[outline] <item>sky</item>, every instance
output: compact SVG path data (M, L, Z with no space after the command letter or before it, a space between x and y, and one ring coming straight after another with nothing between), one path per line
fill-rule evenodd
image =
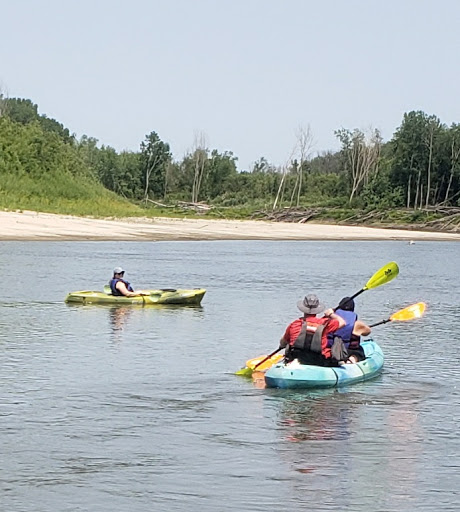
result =
M460 0L217 0L81 0L74 2L59 0L0 0L0 90L9 97L28 98L38 105L39 113L58 120L79 138L84 134L118 150L137 151L145 136L154 130L170 147L175 159L180 160L203 135L209 149L234 152L239 170L249 170L261 156L277 167L287 163L302 129L312 133L312 155L340 148L333 131L343 128L367 130L371 127L381 130L384 140L389 140L407 112L417 110L436 115L445 123L460 122Z

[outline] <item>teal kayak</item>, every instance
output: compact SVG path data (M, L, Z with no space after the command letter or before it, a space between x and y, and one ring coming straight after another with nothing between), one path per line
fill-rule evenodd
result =
M337 367L325 367L309 365L302 365L296 360L286 364L282 362L276 364L267 370L265 374L265 381L266 387L277 388L307 388L338 387L364 381L375 377L381 372L384 362L384 358L383 353L379 345L372 340L367 340L361 343L367 359L354 364L347 364Z

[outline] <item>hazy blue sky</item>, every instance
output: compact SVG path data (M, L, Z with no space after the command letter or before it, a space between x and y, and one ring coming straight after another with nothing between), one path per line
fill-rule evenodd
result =
M10 97L29 98L39 105L40 112L60 121L80 138L84 133L118 150L136 150L147 133L155 130L163 140L169 142L175 158L180 158L192 147L196 132L206 133L209 149L230 150L239 158L239 169L246 169L262 155L277 166L284 163L291 153L298 127L310 125L315 141L315 152L339 148L333 131L341 127L366 129L370 125L381 129L385 140L390 139L406 111L420 109L439 116L444 123L460 122L460 0L133 0L129 1L103 0L0 0L0 85Z

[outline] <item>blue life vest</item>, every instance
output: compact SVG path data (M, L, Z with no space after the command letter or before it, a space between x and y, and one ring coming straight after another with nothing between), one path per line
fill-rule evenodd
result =
M116 289L116 284L120 281L125 284L126 287L128 291L132 292L134 291L129 282L126 281L122 279L114 278L110 281L110 287L113 295L116 296L123 296L123 294L119 292L117 288Z
M350 311L346 311L341 309L337 309L334 314L336 314L345 320L346 324L342 327L332 333L328 334L328 346L331 347L333 343L335 337L341 337L346 347L347 347L351 340L354 327L357 317L356 313Z

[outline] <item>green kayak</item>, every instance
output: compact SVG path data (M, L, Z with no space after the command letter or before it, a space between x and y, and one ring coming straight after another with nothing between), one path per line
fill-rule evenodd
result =
M202 299L207 290L199 288L193 289L172 289L142 290L150 295L128 297L122 296L115 296L110 293L110 288L104 286L104 291L78 291L69 293L65 299L66 303L91 304L127 304L150 305L160 305L164 304L179 305L200 305Z

